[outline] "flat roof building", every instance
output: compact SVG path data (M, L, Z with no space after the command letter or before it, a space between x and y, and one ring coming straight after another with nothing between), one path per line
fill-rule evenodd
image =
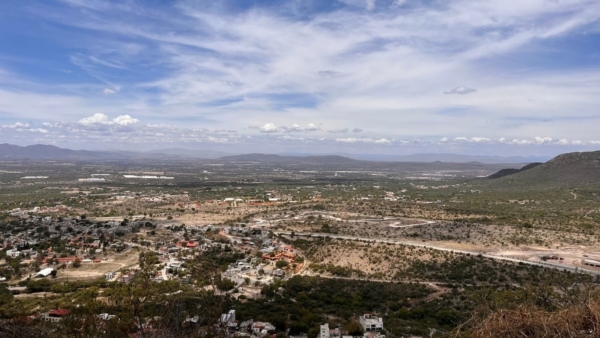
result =
M383 319L379 317L370 314L366 314L363 316L359 316L359 321L365 332L375 331L379 331L383 330Z
M326 324L320 325L320 333L319 338L330 338L330 332L329 325L327 322Z
M55 270L52 268L47 268L43 269L38 272L33 276L34 278L39 277L46 277L52 274L52 270L53 271Z

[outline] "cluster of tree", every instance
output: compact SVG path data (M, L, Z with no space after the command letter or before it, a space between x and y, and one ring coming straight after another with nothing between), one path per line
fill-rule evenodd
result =
M288 330L290 335L307 334L311 338L317 337L319 326L331 318L339 318L331 325L337 325L343 329L350 327L350 331L354 331L352 327L352 322L356 321L359 315L366 313L386 313L402 304L410 304L410 299L416 300L423 299L432 293L432 290L421 284L376 283L352 280L329 279L296 276L285 282L279 281L263 287L262 292L265 298L240 302L234 305L236 313L241 320L251 319L270 322L281 332Z

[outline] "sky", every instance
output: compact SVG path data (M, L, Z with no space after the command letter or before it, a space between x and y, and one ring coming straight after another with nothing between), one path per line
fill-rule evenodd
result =
M42 143L75 149L136 150L176 148L221 150L235 153L266 152L387 154L448 153L483 155L553 155L566 152L600 150L600 0L199 0L193 1L143 0L4 0L0 2L0 142L23 145Z

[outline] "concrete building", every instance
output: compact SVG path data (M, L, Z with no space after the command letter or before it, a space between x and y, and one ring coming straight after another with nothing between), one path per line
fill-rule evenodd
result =
M233 328L237 326L236 320L235 317L235 310L230 310L228 313L224 314L221 315L221 320L220 320L222 324L229 328Z
M15 249L11 249L6 251L6 255L12 258L20 257L21 256L21 252Z
M100 183L107 182L105 178L82 178L77 180L80 182L95 183Z
M327 324L320 325L320 331L319 338L330 338L330 335L329 324L325 323Z
M362 316L359 317L359 321L365 332L378 331L384 330L383 329L383 319L379 317L370 314L366 314Z
M108 281L112 280L116 275L116 273L114 272L109 272L105 274L105 280Z

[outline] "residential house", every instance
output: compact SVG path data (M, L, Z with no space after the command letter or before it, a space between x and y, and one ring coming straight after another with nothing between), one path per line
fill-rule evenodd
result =
M67 315L68 315L69 311L65 309L55 309L44 313L41 318L45 321L54 322L59 322Z
M359 321L365 332L375 331L379 331L383 330L383 319L374 315L370 314L366 314L363 316L359 316Z

